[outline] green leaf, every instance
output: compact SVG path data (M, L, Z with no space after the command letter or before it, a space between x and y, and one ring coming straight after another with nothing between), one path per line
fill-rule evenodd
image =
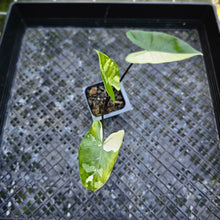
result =
M188 44L182 40L178 38L168 34L161 32L140 31L138 30L132 30L127 32L127 37L135 44L145 50L129 54L126 58L126 61L132 63L139 63L141 64L146 63L150 63L155 64L169 62L177 61L189 58L198 55L202 55L202 53L198 51L193 48Z
M115 97L112 86L117 90L119 91L120 89L120 82L119 73L119 69L116 63L109 57L103 53L97 50L95 50L97 53L99 57L99 62L100 70L103 82L106 90L108 94L115 103Z
M124 130L119 131L111 134L105 141L103 141L102 132L102 123L98 120L94 120L92 125L89 131L87 132L82 141L79 148L79 168L81 181L85 188L90 190L95 191L101 188L107 181L110 175L118 155L119 150L123 141L124 134Z

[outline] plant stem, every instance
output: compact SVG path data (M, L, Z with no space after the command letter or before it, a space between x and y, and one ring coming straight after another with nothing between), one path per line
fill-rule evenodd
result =
M120 79L120 83L122 81L125 76L128 72L131 67L132 67L133 63L131 63L127 68L124 73Z
M101 116L102 130L102 135L104 141L104 111L103 111Z
M107 96L106 101L105 99L105 104L104 104L102 113L101 117L102 129L103 140L104 138L104 115L106 111L106 108L110 99L110 97L107 93L105 89L105 92ZM125 76L128 72L131 67L132 67L133 63L131 63L127 68L120 79L120 83L122 81Z
M103 129L102 130L103 134L102 132L103 136L104 139L104 113L105 115L107 105L110 99L110 97L106 91L107 90L104 91L107 96L107 97L104 104L101 117L103 118L101 118L102 126Z

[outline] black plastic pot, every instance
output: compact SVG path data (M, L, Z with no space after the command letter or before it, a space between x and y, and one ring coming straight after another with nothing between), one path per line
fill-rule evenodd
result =
M122 82L121 85L121 91L120 89L122 97L125 104L124 103L124 107L119 110L116 110L112 112L108 113L104 115L104 118L107 118L115 116L126 112L132 110L132 106L130 102L124 87ZM88 108L93 119L101 119L101 116L95 116L92 111L91 106L89 104L88 98L87 93L88 95L88 89L89 91L91 87L100 86L98 85L103 85L103 82L98 82L100 83L97 83L93 85L87 87L82 90L84 90L84 94L88 105Z

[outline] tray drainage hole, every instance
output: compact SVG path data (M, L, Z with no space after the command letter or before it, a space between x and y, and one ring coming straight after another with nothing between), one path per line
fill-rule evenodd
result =
M65 114L60 110L56 112L55 113L55 117L59 119Z

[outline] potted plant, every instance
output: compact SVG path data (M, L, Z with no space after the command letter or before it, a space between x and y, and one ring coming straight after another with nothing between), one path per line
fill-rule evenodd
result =
M99 106L97 114L101 116L101 121L98 119L94 119L91 127L84 137L80 145L78 154L79 160L79 169L81 181L85 188L94 191L98 190L107 182L117 158L121 146L123 141L124 134L124 130L120 130L110 135L104 141L104 115L109 113L108 109L110 105L112 109L116 104L116 95L120 95L121 83L127 73L133 64L144 64L148 63L155 64L178 61L203 54L190 46L190 45L178 38L162 32L155 32L136 30L127 31L127 37L135 44L143 50L135 52L128 55L125 59L130 64L120 79L119 74L119 69L116 63L109 57L103 53L97 50L94 50L98 53L100 70L104 86L103 90L102 99L97 106ZM87 92L91 97L93 93L96 94L98 90L98 85L90 87L89 91L94 90L91 92Z
M84 91L88 106L90 112L93 119L101 119L102 112L104 118L112 117L130 110L133 109L131 105L126 92L123 85L122 81L122 77L119 81L119 69L117 65L113 60L103 53L95 49L99 57L100 63L100 69L103 81L85 88ZM123 75L125 75L130 68L132 64L131 63ZM105 69L107 65L104 65L109 61L107 72Z

